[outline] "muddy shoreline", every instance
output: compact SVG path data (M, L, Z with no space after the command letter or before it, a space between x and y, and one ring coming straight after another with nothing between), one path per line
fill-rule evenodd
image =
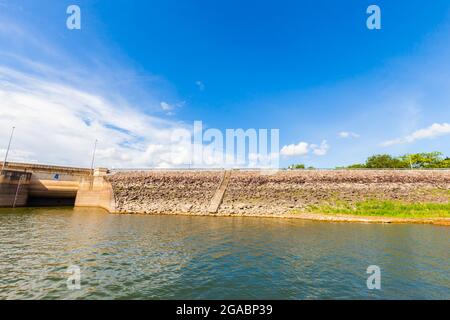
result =
M214 217L247 217L267 219L290 219L310 221L345 223L381 224L426 224L442 226L450 226L450 218L401 218L389 217L367 216L345 215L334 215L310 213L290 214L273 215L267 214L253 214L239 213L235 214L225 213L210 214L210 213L177 212L163 213L127 212L116 212L112 214L123 215L156 215L165 216L169 215L178 216Z

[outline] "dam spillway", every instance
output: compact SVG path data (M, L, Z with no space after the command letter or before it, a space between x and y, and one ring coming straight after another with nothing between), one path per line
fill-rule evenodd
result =
M99 168L94 170L83 168L56 166L50 165L19 163L6 163L5 169L0 176L0 207L48 206L84 206L105 207L106 210L114 211L114 205L109 201L103 201L103 197L106 187L106 194L109 190L108 185L104 185L102 177L106 175L108 170Z

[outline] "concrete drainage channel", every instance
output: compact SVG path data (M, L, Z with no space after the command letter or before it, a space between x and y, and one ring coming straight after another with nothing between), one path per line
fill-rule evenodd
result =
M223 200L223 198L229 183L231 175L231 171L227 169L224 173L222 180L212 199L211 200L208 210L209 213L217 213L220 206Z

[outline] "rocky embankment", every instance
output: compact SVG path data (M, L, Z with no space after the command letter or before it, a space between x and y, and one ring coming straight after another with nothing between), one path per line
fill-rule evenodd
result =
M283 214L297 210L302 211L313 205L334 204L338 202L354 203L366 200L399 200L409 203L416 202L444 203L449 201L450 195L450 171L434 171L352 170L296 170L294 171L281 171L274 175L262 175L258 172L241 172L232 175L228 188L219 211L221 213Z
M406 202L448 203L450 196L450 171L394 171L378 170L374 171L364 170L300 170L296 171L280 171L272 175L257 171L233 171L221 205L218 214L253 214L276 215L287 214L295 210L306 210L310 205L332 204L341 201L352 203L371 199L380 200L399 200ZM201 214L206 213L209 203L220 184L223 175L222 171L151 171L147 172L138 172L116 173L107 178L112 185L116 202L116 207L119 212L158 213L192 213Z
M219 185L223 174L221 171L162 171L157 170L153 171L116 173L107 177L113 188L117 211L125 213L197 213L206 212L209 205L210 201Z

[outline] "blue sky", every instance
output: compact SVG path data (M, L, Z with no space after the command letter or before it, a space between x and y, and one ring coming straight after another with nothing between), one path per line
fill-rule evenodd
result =
M0 0L0 97L3 101L0 111L0 137L6 147L10 128L15 125L18 131L13 144L12 160L46 162L84 166L89 164L89 153L96 138L100 140L98 164L123 167L167 165L164 143L173 128L188 127L196 120L202 120L205 126L222 130L229 128L280 128L280 147L286 147L281 157L282 166L298 162L319 167L332 167L360 162L374 153L401 153L439 150L450 156L450 4L447 0L415 1L348 0L344 1L171 1L17 1ZM82 30L68 30L66 8L72 4L79 5L82 15ZM371 3L381 7L382 30L368 30L366 9ZM314 145L323 147L320 152L314 152Z

